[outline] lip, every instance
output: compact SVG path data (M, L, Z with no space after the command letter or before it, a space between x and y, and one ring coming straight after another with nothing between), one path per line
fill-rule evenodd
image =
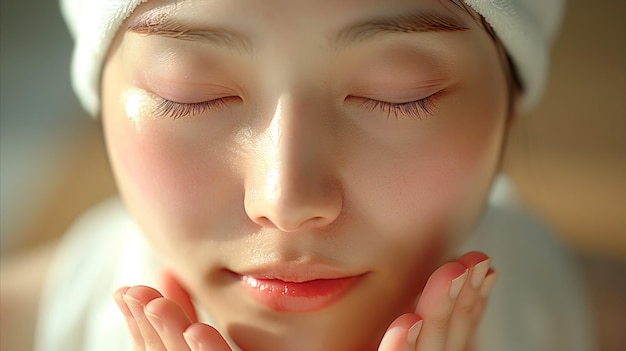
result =
M257 303L271 310L279 312L314 312L330 306L339 300L356 285L364 275L354 275L342 273L326 267L303 265L299 267L289 266L275 267L252 271L241 274L235 273L245 292Z

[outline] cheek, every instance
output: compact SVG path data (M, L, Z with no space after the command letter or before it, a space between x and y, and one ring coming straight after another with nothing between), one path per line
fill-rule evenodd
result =
M359 209L354 212L362 213L370 228L380 235L379 241L396 247L390 249L391 252L403 252L406 257L440 256L427 259L432 262L446 260L457 254L456 250L472 231L481 214L493 178L496 172L501 149L505 121L501 106L484 108L472 118L454 118L449 121L432 121L433 125L438 124L431 134L418 131L413 134L413 139L400 147L392 146L387 149L381 149L380 145L363 143L357 146L364 156L353 171L355 181L350 191L357 199L352 203ZM389 257L393 261L400 258Z
M387 152L378 161L376 167L369 167L368 177L361 180L361 188L376 190L362 193L360 204L366 204L365 212L376 213L382 222L378 225L382 228L398 228L401 234L407 231L399 228L409 228L413 227L424 228L418 231L429 230L436 224L439 228L447 230L452 228L452 224L467 213L476 214L482 207L492 178L495 172L500 148L498 134L486 136L483 143L470 143L463 145L457 140L452 143L441 144L423 151L421 155L401 156L396 159L390 158Z
M201 128L191 127L188 121L157 118L144 120L140 128L132 121L125 116L123 109L114 107L106 111L104 125L110 157L121 193L129 209L145 232L152 238L156 237L158 242L186 239L191 242L227 219L230 207L226 205L231 197L236 196L231 168L227 166L229 155L227 150L216 141L212 141L211 136L200 132Z
M148 127L140 131L134 131L129 128L117 128L116 140L111 148L113 158L119 173L127 182L132 183L133 191L155 205L176 208L184 208L191 202L195 202L193 198L205 189L204 182L210 183L211 172L203 172L204 165L210 164L210 160L179 140L157 130L152 130Z

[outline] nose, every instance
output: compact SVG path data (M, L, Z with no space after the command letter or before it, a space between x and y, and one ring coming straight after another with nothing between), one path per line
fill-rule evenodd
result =
M306 104L290 103L281 98L278 102L270 124L260 135L254 143L250 156L246 177L244 207L249 218L262 227L278 229L285 232L294 232L306 229L320 229L334 222L340 214L343 204L343 196L340 183L334 174L335 164L332 152L332 135L328 121L324 116L316 115L315 108Z

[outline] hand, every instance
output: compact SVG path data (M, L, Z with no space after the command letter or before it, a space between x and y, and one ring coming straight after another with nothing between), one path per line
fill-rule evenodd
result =
M196 314L189 295L170 274L164 272L162 288L163 295L158 291L150 287L144 286L124 287L117 290L113 295L118 306L124 316L134 344L135 351L225 351L232 351L227 343L217 330L208 325L198 322Z
M466 351L471 349L474 334L483 314L489 293L494 283L497 273L490 268L490 258L484 254L479 252L469 252L454 262L447 263L437 269L430 277L418 302L415 313L408 313L399 317L390 325L379 347L379 351Z

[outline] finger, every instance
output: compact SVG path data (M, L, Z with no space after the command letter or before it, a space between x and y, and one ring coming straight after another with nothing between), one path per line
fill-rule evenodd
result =
M485 254L478 252L471 252L462 256L458 261L469 269L469 275L458 297L454 307L450 321L446 346L446 351L462 351L467 349L472 339L472 337L480 320L480 316L475 313L478 306L479 291L490 267L491 259Z
M145 312L146 316L159 335L162 342L167 350L185 351L189 351L186 341L183 337L183 333L188 326L193 323L177 302L166 298L155 298L148 303L145 308Z
M193 322L197 322L198 320L193 304L190 297L188 293L181 285L173 274L168 271L164 270L161 274L161 290L164 296L172 300L176 301L183 309L192 321Z
M379 346L378 351L413 351L422 326L422 319L416 315L411 313L407 313L397 318L390 326L387 330Z
M416 314L423 318L424 322L417 343L416 350L439 351L443 351L446 343L449 325L449 321L454 307L455 302L468 276L468 271L466 267L460 263L456 262L449 262L440 267L432 274L427 282L417 306L416 310Z
M159 335L145 315L144 309L147 303L154 299L162 297L162 295L155 289L145 286L136 286L131 288L122 296L128 306L137 324L142 336L146 350L155 351L166 351L165 347Z
M491 291L497 280L498 272L490 269L479 291L479 296L476 303L476 307L473 313L473 317L472 317L476 324L482 317L486 308L487 304Z
M222 336L216 329L208 325L200 323L194 323L187 328L183 334L186 341L192 351L232 351L225 339Z
M471 346L475 346L474 342L475 340L475 332L479 325L480 321L483 317L489 299L490 293L497 279L498 273L490 269L479 291L479 296L476 302L472 317L473 321L474 330L470 334L471 336L469 341Z
M116 290L113 294L113 298L124 317L128 328L133 342L133 348L138 351L145 349L143 338L134 317L125 301L124 302L123 296L130 287L123 287Z

